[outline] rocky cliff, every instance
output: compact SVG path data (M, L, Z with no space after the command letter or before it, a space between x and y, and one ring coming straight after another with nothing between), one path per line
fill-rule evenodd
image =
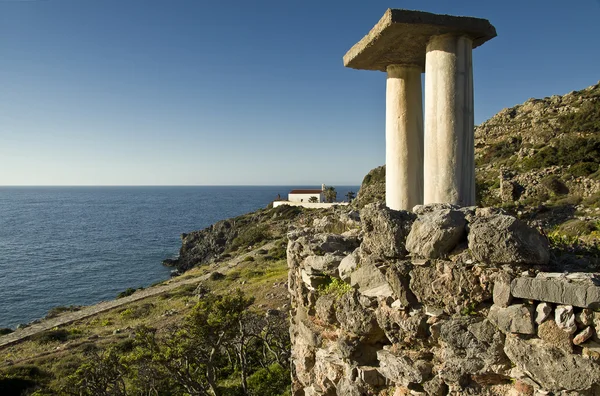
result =
M290 232L287 253L290 292L292 301L293 391L295 395L520 395L547 394L600 395L600 345L596 330L600 330L600 276L582 262L558 260L545 237L518 219L500 210L487 208L460 208L449 205L418 206L414 212L393 211L380 204L370 204L345 219L345 232L331 233L317 227L296 229ZM331 214L318 223L337 223Z

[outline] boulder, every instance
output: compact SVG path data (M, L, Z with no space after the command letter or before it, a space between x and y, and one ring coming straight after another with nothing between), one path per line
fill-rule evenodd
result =
M489 320L483 320L476 318L454 318L443 323L440 328L439 341L441 348L438 355L443 363L438 368L440 377L447 383L461 383L468 375L502 371L507 369L510 363L503 352L503 336Z
M443 209L424 214L415 220L406 241L406 250L413 255L426 258L435 258L444 257L456 247L466 235L465 229L466 223L464 213L456 210L448 209Z
M383 332L379 327L373 310L365 308L360 304L357 291L345 293L340 299L336 311L336 317L342 329L357 336L364 338L366 342L376 342L386 338Z
M344 377L336 385L337 395L356 396L362 396L366 394L364 387L357 383L349 379Z
M593 324L594 317L594 313L592 310L588 309L584 309L580 312L576 313L575 318L578 325L578 326L583 327L589 326Z
M578 307L595 309L600 308L600 286L596 286L593 281L589 280L577 281L572 281L566 278L554 278L540 277L539 274L537 278L523 277L514 279L511 284L511 294L515 297L519 298L550 302L559 304L570 305Z
M511 264L536 264L543 265L549 262L549 248L547 240L538 232L514 217L503 214L492 214L488 216L476 216L470 224L468 236L469 248L476 259L482 262L498 265Z
M492 306L488 314L488 319L498 327L498 329L504 333L510 333L527 334L531 335L535 334L535 328L533 318L533 307L522 304L516 304L505 308L500 307L496 305Z
M430 377L432 367L431 363L423 360L418 360L414 361L405 355L397 356L386 350L379 350L377 353L377 358L379 362L379 366L378 370L384 377L397 384L407 386L410 384L418 384L422 383Z
M363 296L372 297L387 297L392 296L393 292L387 281L385 274L375 265L375 263L369 260L363 260L360 267L353 272L352 271L350 283L353 287L357 287Z
M330 294L325 294L318 298L315 304L315 311L317 318L328 324L332 324L336 323L335 309L336 297Z
M355 251L343 258L338 267L338 274L341 279L345 282L349 283L350 281L351 273L356 270L359 261L358 248Z
M578 391L585 391L590 389L596 384L600 382L600 366L592 361L581 356L569 353L547 344L541 339L524 340L514 336L506 337L504 352L517 367L527 373L546 390L553 392L559 392L563 390Z
M407 211L396 211L388 208L382 203L374 203L366 206L362 209L360 214L362 222L362 227L364 231L363 240L361 247L361 254L382 258L403 258L406 254L405 243L416 215Z
M410 272L410 289L421 304L443 308L446 313L459 313L465 309L491 299L491 292L492 286L490 277L485 268L477 266L470 268L464 265L447 261L437 261L434 266L414 266Z
M386 275L386 279L393 292L393 297L396 298L403 307L415 306L419 303L410 289L410 270L412 267L409 262L400 262L398 263L394 263L387 268Z
M335 255L330 253L326 253L325 255L311 255L306 257L302 263L302 267L308 274L327 275L338 277L338 267L344 256Z

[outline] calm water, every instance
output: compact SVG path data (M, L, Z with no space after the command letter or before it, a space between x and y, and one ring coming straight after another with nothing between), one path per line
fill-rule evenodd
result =
M219 220L239 215L264 207L280 193L283 198L291 188L283 186L202 187L0 187L0 327L12 327L44 316L51 307L66 305L87 305L114 298L117 293L131 287L148 286L169 277L170 269L160 265L163 259L177 256L180 245L180 234L204 228ZM349 190L357 192L357 187L337 186L339 199Z

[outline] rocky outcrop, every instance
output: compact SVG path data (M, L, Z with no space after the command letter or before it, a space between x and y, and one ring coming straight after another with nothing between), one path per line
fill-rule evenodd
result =
M360 232L338 235L308 228L290 232L288 245L289 287L292 303L293 395L364 395L397 394L440 395L451 394L494 395L554 392L593 395L600 380L600 344L595 336L600 320L593 310L597 290L593 274L559 276L543 271L548 260L548 244L538 232L501 211L434 205L415 208L415 213L391 210L380 204L369 204L361 210Z

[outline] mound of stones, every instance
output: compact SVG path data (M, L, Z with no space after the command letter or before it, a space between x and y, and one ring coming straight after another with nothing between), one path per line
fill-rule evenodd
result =
M292 230L288 236L289 290L292 302L293 388L294 395L443 395L600 394L600 342L595 331L600 325L600 280L595 273L552 273L547 239L536 230L500 210L437 204L415 207L412 212L391 210L382 204L369 204L358 213L345 214L343 233L327 233L320 227ZM335 219L322 219L318 223L335 222Z

